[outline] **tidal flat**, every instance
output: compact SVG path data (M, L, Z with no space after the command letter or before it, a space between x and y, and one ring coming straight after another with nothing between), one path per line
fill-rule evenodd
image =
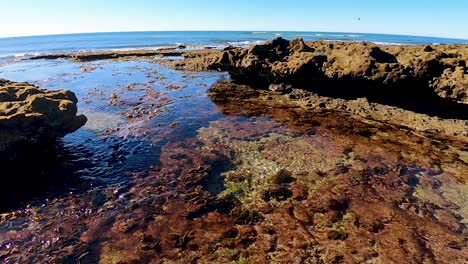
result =
M88 120L82 128L60 139L51 156L31 157L33 169L17 171L11 166L2 172L0 234L0 260L7 263L465 263L468 259L467 233L468 215L468 141L464 86L456 86L457 94L447 94L459 101L455 107L463 112L435 114L362 98L344 98L318 93L307 94L281 83L263 89L234 79L246 71L236 64L236 56L219 72L204 66L217 61L212 57L223 51L206 50L175 54L171 51L162 59L141 51L144 56L93 56L87 61L73 55L37 58L3 63L0 68L0 78L31 83L50 90L66 88L74 92L78 99L78 114L84 114ZM264 81L270 79L261 71ZM228 74L233 69L234 78Z

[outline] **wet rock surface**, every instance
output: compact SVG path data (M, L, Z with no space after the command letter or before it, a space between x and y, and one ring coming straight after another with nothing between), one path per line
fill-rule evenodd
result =
M59 173L62 163L67 160L64 156L73 154L59 153L57 146L57 139L75 131L84 125L88 119L83 115L77 115L77 99L74 93L68 90L62 90L54 91L42 89L34 85L27 83L12 82L4 79L0 79L0 166L2 170L0 193L0 210L7 208L25 199L30 198L46 190L59 189L71 182L77 181Z
M52 142L57 138L75 131L86 123L87 119L82 115L77 116L77 98L71 91L67 90L51 91L45 90L28 83L19 83L6 80L0 78L0 152L2 156L6 158L6 151L19 146L45 142Z
M260 89L256 89L250 86L236 84L230 81L223 80L218 82L211 86L208 92L209 97L215 102L221 105L222 109L227 113L232 114L255 115L273 109L290 109L291 116L283 117L278 121L284 122L295 121L302 113L307 112L321 115L333 113L339 116L344 116L350 120L349 122L358 121L362 121L374 125L378 124L392 126L404 130L420 133L433 138L449 138L454 141L467 142L468 134L468 121L457 119L444 119L414 112L400 108L372 102L364 98L349 100L318 95L301 89L292 89L286 94L282 91L268 91Z

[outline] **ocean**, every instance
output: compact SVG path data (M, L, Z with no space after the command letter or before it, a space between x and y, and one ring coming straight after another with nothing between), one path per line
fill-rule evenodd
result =
M22 57L42 54L46 53L87 51L139 49L143 48L154 49L183 45L190 49L198 49L207 47L222 48L230 45L243 47L260 43L279 36L289 39L302 38L307 41L321 40L342 41L369 41L378 44L448 44L461 43L468 44L468 40L445 38L413 36L398 35L351 33L329 32L307 32L243 31L176 31L168 32L128 32L72 34L37 36L4 38L0 38L0 57Z

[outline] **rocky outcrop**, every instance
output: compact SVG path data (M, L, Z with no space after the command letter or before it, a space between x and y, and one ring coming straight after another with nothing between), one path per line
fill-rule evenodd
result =
M305 43L301 38L290 41L281 38L277 38L262 45L257 45L246 49L229 47L218 54L207 59L209 63L208 68L214 70L228 71L235 82L266 88L273 84L284 84L319 92L328 95L337 95L341 97L364 97L388 99L390 97L401 98L411 95L420 98L437 96L454 102L468 104L468 70L466 63L468 56L468 45L403 46L381 46L366 42L315 42Z
M446 119L413 112L400 108L371 102L363 97L351 100L322 96L299 89L288 91L289 87L280 85L270 85L269 90L255 89L247 85L239 85L225 80L221 80L213 84L207 92L209 97L224 114L238 116L242 115L246 116L265 115L281 123L288 123L292 121L296 121L297 117L292 112L302 115L306 112L310 115L319 116L333 114L335 119L341 117L349 123L361 122L370 124L375 122L423 134L429 138L450 139L468 144L468 120ZM307 122L299 122L301 126L306 126ZM283 113L288 110L286 114Z
M34 85L27 83L19 83L6 80L0 78L0 155L4 155L9 150L13 150L18 146L41 144L47 142L53 142L56 138L61 137L76 130L85 124L87 120L83 115L77 116L77 99L74 93L68 90L50 91L42 89ZM10 152L8 158L14 158Z

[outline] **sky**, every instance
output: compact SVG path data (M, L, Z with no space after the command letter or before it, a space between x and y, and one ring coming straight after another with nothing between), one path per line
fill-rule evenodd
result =
M233 1L215 0L42 0L0 0L0 37L73 33L135 31L198 30L241 30L264 31L313 31L336 32L379 33L460 38L468 39L468 0L314 0L237 0Z

